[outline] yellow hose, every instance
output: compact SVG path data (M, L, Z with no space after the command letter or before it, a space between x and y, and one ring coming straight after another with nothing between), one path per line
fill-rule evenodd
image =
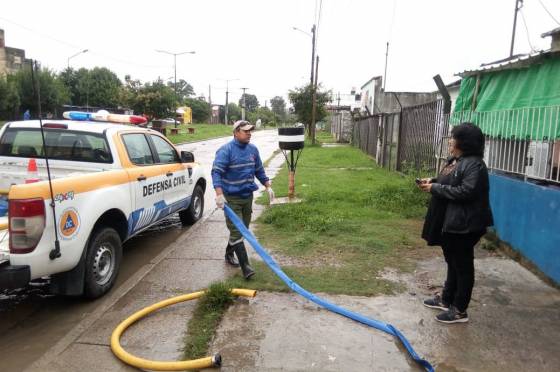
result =
M170 298L147 307L137 312L119 324L114 330L111 336L111 348L113 352L119 359L128 364L137 368L161 371L173 371L182 370L201 369L211 367L217 367L221 365L221 357L218 353L213 356L193 360L179 361L155 361L137 357L125 351L120 344L120 337L129 326L148 314L160 309L177 303L199 298L205 294L204 290ZM231 293L236 296L255 297L257 291L246 289L232 289Z

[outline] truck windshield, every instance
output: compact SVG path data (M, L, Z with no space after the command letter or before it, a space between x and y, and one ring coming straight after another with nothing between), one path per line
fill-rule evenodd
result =
M112 163L113 161L106 139L103 134L81 132L55 129L44 129L48 159L72 161L104 163ZM34 128L7 128L0 140L0 156L22 157L29 158L43 158L44 156L40 129Z

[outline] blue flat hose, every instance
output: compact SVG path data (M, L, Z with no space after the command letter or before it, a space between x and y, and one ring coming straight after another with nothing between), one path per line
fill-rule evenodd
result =
M266 252L253 235L244 225L237 215L232 211L230 207L226 204L224 208L225 214L233 223L243 236L251 245L273 272L294 291L311 301L326 309L385 332L398 338L411 356L413 360L430 372L435 371L427 360L421 358L415 351L409 342L401 332L392 325L373 319L368 318L364 316L333 304L309 292L303 288L286 275L272 257Z

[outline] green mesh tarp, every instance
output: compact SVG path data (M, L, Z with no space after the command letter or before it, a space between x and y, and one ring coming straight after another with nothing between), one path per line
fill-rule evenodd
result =
M560 138L560 54L550 54L536 59L535 63L525 67L485 73L481 72L478 95L475 110L471 112L474 93L476 85L476 76L470 76L463 79L452 117L452 123L456 124L462 121L471 121L479 125L485 134L501 138L547 140Z

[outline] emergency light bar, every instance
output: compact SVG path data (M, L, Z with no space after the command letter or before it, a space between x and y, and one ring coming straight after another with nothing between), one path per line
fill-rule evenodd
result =
M147 119L141 116L133 115L111 114L103 110L101 110L95 113L84 112L74 111L67 111L63 113L63 117L67 119L79 121L92 121L107 122L125 124L145 124L147 121Z

